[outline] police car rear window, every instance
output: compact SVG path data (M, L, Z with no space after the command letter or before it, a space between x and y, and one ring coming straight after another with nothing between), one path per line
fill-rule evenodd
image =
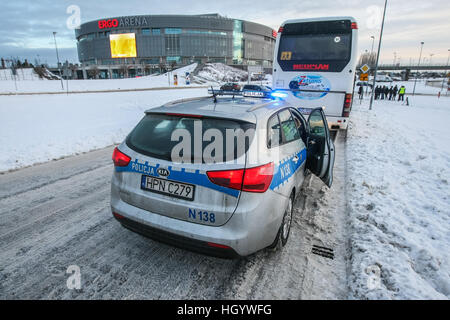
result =
M142 154L159 159L178 162L181 157L185 162L198 163L219 163L237 159L247 152L254 137L255 124L232 119L162 114L155 114L149 113L143 118L127 137L126 144L132 149Z

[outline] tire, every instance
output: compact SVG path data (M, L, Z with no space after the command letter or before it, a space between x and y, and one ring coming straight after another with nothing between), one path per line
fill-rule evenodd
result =
M282 223L279 229L275 239L273 243L267 248L274 251L275 251L285 246L288 240L292 223L293 212L294 200L294 193L292 193L289 199L289 201L285 211L283 217Z

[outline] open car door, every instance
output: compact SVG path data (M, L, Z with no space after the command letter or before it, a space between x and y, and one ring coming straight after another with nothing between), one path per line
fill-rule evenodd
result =
M330 136L325 114L321 108L315 108L310 114L308 120L308 130L309 128L307 151L307 168L318 177L329 187L331 187L333 179L333 170L335 158L335 148Z

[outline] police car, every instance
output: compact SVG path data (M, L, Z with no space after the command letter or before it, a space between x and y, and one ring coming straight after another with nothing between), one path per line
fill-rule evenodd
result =
M146 111L143 118L113 153L114 170L111 187L111 207L113 215L125 228L165 243L218 257L234 257L245 256L265 248L282 248L288 240L292 221L294 199L301 191L301 186L306 175L310 172L322 179L326 185L331 186L333 178L334 146L329 133L326 118L322 109L314 109L307 120L294 108L283 100L240 96L229 96L212 96L177 101Z

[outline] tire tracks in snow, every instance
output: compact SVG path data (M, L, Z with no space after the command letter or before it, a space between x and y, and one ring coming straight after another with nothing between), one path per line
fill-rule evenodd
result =
M345 197L342 191L344 183L344 161L340 158L336 160L334 186L328 191L318 179L310 178L305 182L303 194L297 198L290 237L284 250L275 252L264 250L239 260L226 260L205 256L176 248L150 240L121 227L112 217L109 206L109 185L112 172L110 157L113 147L104 149L32 167L2 175L0 186L0 285L0 298L51 299L275 299L346 298L345 239ZM67 275L65 271L69 265L77 265L81 268L82 290L68 290L66 286ZM311 244L319 244L334 247L336 255L335 261L311 254ZM336 151L343 157L344 148L340 143ZM21 185L25 181L32 181L27 185Z

